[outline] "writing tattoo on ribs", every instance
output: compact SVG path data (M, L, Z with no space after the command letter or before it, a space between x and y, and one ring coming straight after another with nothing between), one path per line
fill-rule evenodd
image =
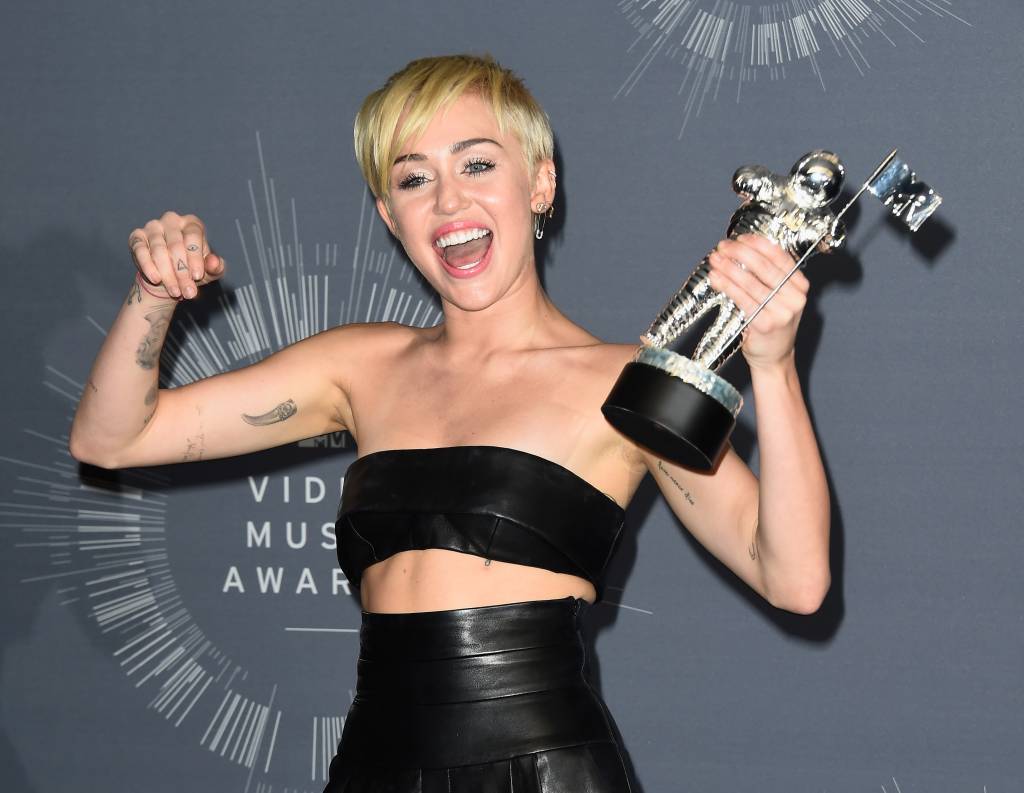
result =
M173 307L163 307L149 312L144 316L150 326L146 334L141 341L136 352L136 363L143 369L150 370L157 366L164 337L168 328L173 311Z
M692 505L696 504L690 492L680 484L672 474L664 467L663 463L659 459L658 463L658 467L676 486L683 494L686 500Z
M756 540L759 523L756 523L754 530L753 537L749 546L748 551L749 555L752 560L756 560L758 555L756 544Z
M259 415L254 415L242 414L241 417L245 422L253 426L266 426L286 420L297 413L297 406L293 400L289 399L279 404L269 411Z

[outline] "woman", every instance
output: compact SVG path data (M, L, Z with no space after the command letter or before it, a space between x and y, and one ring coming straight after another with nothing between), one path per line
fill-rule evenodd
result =
M540 287L532 247L551 211L557 185L548 118L518 79L488 57L456 56L415 60L367 98L355 122L356 154L382 219L441 300L445 319L433 328L410 328L391 323L349 324L312 336L246 368L170 390L157 389L159 351L176 303L225 273L198 217L170 212L131 233L129 243L140 272L95 362L72 428L70 447L75 458L106 467L138 466L237 455L345 428L355 437L360 454L347 473L337 525L339 562L361 595L363 609L357 691L331 771L327 791L512 791L621 793L630 787L604 705L586 681L579 617L599 596L601 577L621 531L623 510L649 470L675 513L703 545L774 606L806 614L817 609L828 587L829 506L823 469L794 368L793 344L809 284L798 272L746 331L743 353L751 369L761 460L760 483L730 448L713 473L698 473L661 460L621 435L604 420L599 408L636 345L604 343L564 316ZM749 312L792 265L791 257L760 237L721 241L711 257L711 282Z

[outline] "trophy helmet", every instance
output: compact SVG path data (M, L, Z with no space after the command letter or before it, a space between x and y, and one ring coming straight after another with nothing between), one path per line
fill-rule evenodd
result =
M790 191L792 199L796 205L804 209L817 209L828 205L839 195L845 175L845 168L837 155L827 150L815 150L804 155L790 170Z

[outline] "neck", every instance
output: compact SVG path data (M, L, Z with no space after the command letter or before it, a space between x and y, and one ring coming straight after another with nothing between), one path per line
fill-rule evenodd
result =
M506 293L488 307L478 310L465 310L447 300L442 300L445 319L435 340L449 359L483 361L495 355L526 350L543 345L547 339L555 333L555 325L565 319L548 297L541 286L532 262L522 270L522 277L516 280Z

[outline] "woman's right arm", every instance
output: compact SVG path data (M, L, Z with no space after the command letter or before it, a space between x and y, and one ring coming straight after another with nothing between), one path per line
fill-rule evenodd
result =
M75 459L107 468L119 468L225 457L263 449L352 426L345 374L368 329L361 325L340 326L300 341L252 365L172 389L158 388L160 352L179 297L192 298L200 286L224 275L224 261L209 249L202 224L196 216L169 213L132 232L129 240L139 273L93 364L71 428L69 450Z

